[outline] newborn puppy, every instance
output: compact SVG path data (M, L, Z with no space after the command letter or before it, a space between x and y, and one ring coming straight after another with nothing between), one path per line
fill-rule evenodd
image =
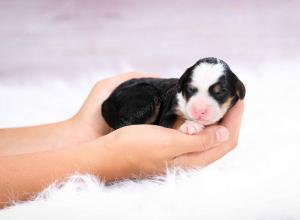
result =
M213 124L219 121L232 106L236 103L238 99L243 99L245 95L245 88L243 84L224 61L216 58L204 58L195 63L193 66L189 67L179 79L171 78L173 79L148 78L132 79L125 82L118 86L106 100L102 103L102 114L105 120L112 128L117 129L124 126L136 124L151 124L160 125L165 127L178 129L187 134L195 134L201 131L207 125Z

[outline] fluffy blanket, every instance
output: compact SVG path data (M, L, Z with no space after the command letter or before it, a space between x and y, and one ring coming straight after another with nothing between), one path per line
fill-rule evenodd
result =
M165 176L148 180L134 181L125 181L109 186L105 186L95 177L85 174L76 174L72 176L64 183L51 185L31 201L19 203L0 211L0 220L17 219L114 219L217 219L250 219L300 219L300 182L299 137L300 131L298 123L300 110L299 106L299 78L289 63L284 66L281 62L280 66L268 65L257 71L257 75L252 75L240 67L239 72L246 73L240 77L245 82L247 89L245 113L239 146L220 160L206 168L199 170L184 171L172 170ZM7 84L0 83L0 121L1 127L10 126L17 126L48 122L65 118L69 116L76 111L87 94L94 78L90 78L76 82L53 81L39 84L35 82L21 86L13 83ZM289 72L288 76L283 74Z

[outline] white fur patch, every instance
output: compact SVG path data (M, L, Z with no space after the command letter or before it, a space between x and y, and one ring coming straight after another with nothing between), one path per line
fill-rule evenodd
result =
M205 124L205 125L213 123L217 121L224 115L224 111L221 111L220 107L216 102L216 100L211 97L208 90L210 86L217 82L220 77L224 74L224 67L221 63L215 64L206 63L202 63L195 67L192 73L191 79L192 77L191 85L197 88L198 92L193 96L191 98L188 103L184 98L181 93L177 95L178 107L181 112L185 115L186 119L195 120L191 115L188 109L191 103L195 102L199 99L205 99L208 104L213 107L211 109L213 112Z
M201 65L196 66L194 70L193 71L191 84L198 89L200 93L208 92L208 88L213 84L223 75L224 71L224 66L220 63L216 64L204 63L199 64Z
M177 95L178 109L179 110L183 113L187 120L188 119L189 119L188 115L186 109L187 111L186 107L187 103L185 99L183 98L182 93L178 93Z

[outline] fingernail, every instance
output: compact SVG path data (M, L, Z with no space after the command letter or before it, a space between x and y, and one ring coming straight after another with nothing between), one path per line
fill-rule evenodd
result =
M221 128L219 128L216 132L216 136L218 141L223 142L227 140L229 136L229 133L227 129L223 127Z

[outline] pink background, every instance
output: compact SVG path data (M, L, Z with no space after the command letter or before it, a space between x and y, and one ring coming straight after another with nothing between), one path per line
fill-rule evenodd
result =
M202 57L215 56L223 59L235 67L241 66L248 69L252 74L260 74L258 68L270 62L277 63L286 60L294 59L299 53L300 46L299 15L300 1L269 0L265 1L240 1L236 0L224 1L209 0L171 1L164 1L154 0L150 1L128 0L97 1L93 0L80 1L70 0L53 0L43 1L25 0L0 0L0 81L25 82L31 82L37 80L57 78L69 80L84 77L94 73L101 74L115 74L126 71L133 70L161 73L166 76L170 75L179 76L184 69Z

